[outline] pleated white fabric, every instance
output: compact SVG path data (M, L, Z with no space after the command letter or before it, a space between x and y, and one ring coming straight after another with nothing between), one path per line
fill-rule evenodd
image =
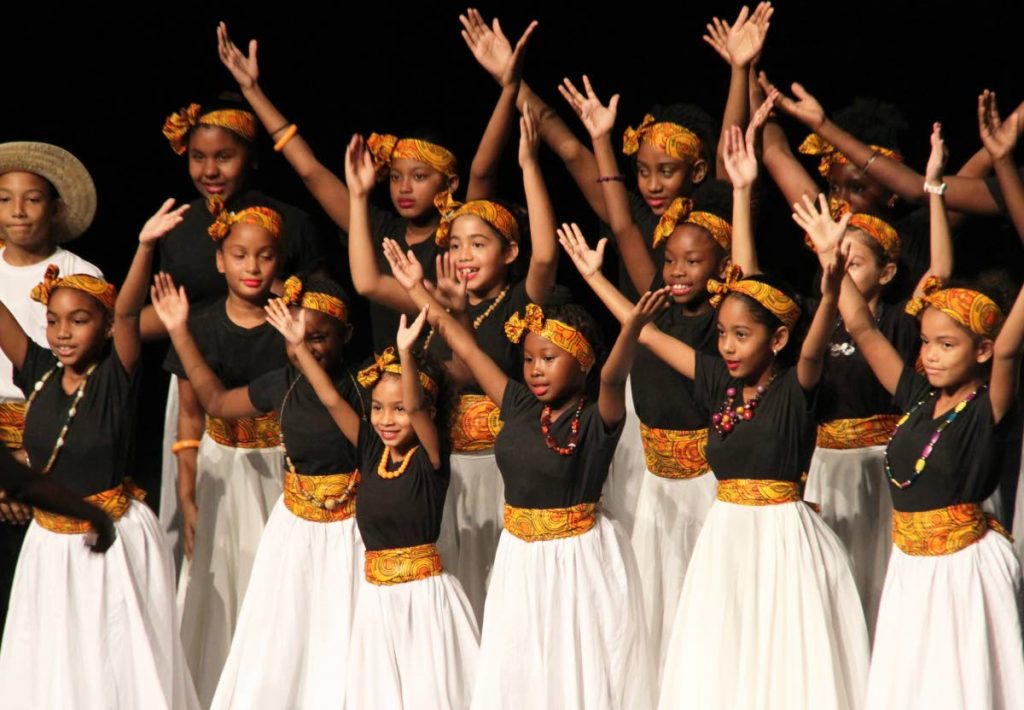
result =
M891 548L891 522L892 518L891 485L884 469L885 446L874 446L847 450L816 448L811 462L804 494L804 499L821 505L821 517L838 536L850 555L853 574L860 594L870 638L873 638L876 619Z
M184 556L183 543L181 536L181 517L177 500L177 456L170 450L177 438L179 403L178 378L171 374L165 410L163 445L161 457L161 469L159 519L168 541L176 571L180 570Z
M660 677L687 567L705 519L716 498L717 482L712 472L691 479L671 479L658 477L648 471L644 476L638 500L635 523L631 540L636 557L643 590L644 608L652 657L656 664L656 679Z
M363 546L354 518L330 523L311 522L293 515L281 500L276 504L264 530L228 656L211 707L215 709L319 709L340 697L348 681L348 656L358 591L363 574Z
M640 423L635 411L630 381L627 377L626 388L626 413L623 427L602 493L601 502L604 510L607 515L621 524L627 535L631 535L635 522L636 510L639 493L646 469L646 465L639 427Z
M7 710L128 710L147 709L190 710L199 707L177 632L173 568L165 538L155 514L145 505L133 500L124 516L115 523L118 538L105 554L93 553L85 544L85 536L50 532L32 521L27 532L17 566L0 656L0 705Z
M505 531L501 537L489 590L472 708L480 710L534 708L541 709L586 708L590 710L644 710L654 706L654 664L649 655L638 570L627 537L619 524L599 514L595 526L583 535L549 541L525 542Z
M504 486L493 452L455 454L451 455L451 477L446 499L438 545L444 568L456 576L472 606L478 626L482 621L488 581L503 524Z
M179 581L178 601L181 618L181 637L200 701L205 708L210 704L226 659L264 526L272 508L281 496L283 483L281 451L277 448L259 449L238 449L220 445L204 434L199 450L196 492L198 515L192 560L184 563Z
M344 707L348 710L463 710L469 706L479 646L479 633L471 607L456 578L446 571L436 576L400 584L381 586L362 581L349 659ZM333 696L324 703L335 705Z
M1024 463L1022 463L1021 473L1017 485L1015 500L1015 510L1011 533L1014 541L1013 546L1017 555L1019 563L1024 567ZM1022 462L1024 462L1024 456L1022 456Z
M689 565L673 627L662 682L659 709L702 708L749 710L855 710L863 706L868 667L868 641L861 605L847 555L838 538L809 506L799 502L754 507L718 501L714 504L706 520Z
M1021 632L1021 570L1008 539L990 530L981 540L953 554L937 556L912 556L893 548L880 608L867 693L867 707L873 710L921 708L1006 710L1024 708L1024 655Z

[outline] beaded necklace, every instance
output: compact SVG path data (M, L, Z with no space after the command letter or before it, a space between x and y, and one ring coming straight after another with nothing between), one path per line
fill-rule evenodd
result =
M550 433L551 417L551 409L550 405L544 407L541 414L540 421L541 430L548 448L563 456L568 456L573 454L577 448L579 436L579 425L580 415L585 403L585 396L581 396L573 416L571 424L571 432L569 440L566 446L559 446L556 441Z
M926 463L938 442L943 432L981 391L987 388L987 384L982 384L954 407L946 416L944 420L931 436L915 463L913 472L910 478L902 481L896 479L891 470L888 455L889 446L896 434L905 423L916 411L936 394L938 390L932 390L909 411L899 419L887 445L884 460L886 474L893 485L900 489L907 489L925 469Z
M380 478L388 480L400 477L407 469L416 450L420 446L417 444L410 449L398 467L395 471L389 471L387 467L390 459L391 447L385 445L383 454L378 465L377 472Z
M761 398L778 374L774 372L765 384L756 386L756 395L747 403L734 406L735 399L738 391L736 387L729 386L725 391L726 396L720 410L712 415L712 425L722 439L733 430L740 421L751 421ZM739 395L742 403L742 394Z
M67 418L57 438L50 456L47 462L40 472L45 475L50 472L60 451L64 444L68 430L77 412L77 407L84 395L87 382L90 376L99 364L95 362L89 366L75 392L74 398L69 408ZM53 374L63 369L63 363L58 362L55 367L45 373L41 379L35 383L33 390L26 403L25 420L27 421L29 411L36 397ZM26 461L31 465L28 461L28 454L26 450Z
M504 299L510 289L510 285L506 285L504 289L498 294L493 302L489 305L487 309L479 315L473 321L473 327L476 331L481 325L493 312ZM423 350L427 351L435 333L435 329L432 327L427 337L424 341Z

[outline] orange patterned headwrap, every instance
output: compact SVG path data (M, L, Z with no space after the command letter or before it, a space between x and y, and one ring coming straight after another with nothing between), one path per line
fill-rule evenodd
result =
M627 128L623 140L623 154L632 155L638 152L641 143L647 143L676 159L693 162L701 158L702 142L696 134L683 126L670 122L656 122L652 115L647 114L637 129Z
M402 371L400 362L394 348L389 346L379 355L375 355L375 361L357 374L357 380L362 387L369 389L376 385L384 373L389 373L401 375ZM419 371L419 378L421 385L432 397L436 397L438 393L438 384L424 372Z
M800 315L800 309L797 303L782 291L762 281L743 278L742 270L737 264L731 264L727 267L724 281L712 279L708 280L707 290L713 294L709 301L713 307L718 307L728 293L738 293L752 298L772 313L786 326L791 329L798 323Z
M293 275L284 282L283 289L284 293L283 300L289 305L318 311L326 314L343 323L348 323L347 307L341 299L326 293L305 290L304 286L299 277Z
M83 292L93 297L103 305L108 312L113 312L115 305L117 292L114 286L103 279L83 274L77 274L58 279L59 267L55 264L48 264L42 282L33 288L30 295L31 299L48 306L53 291L59 288L72 288Z
M981 337L992 339L996 337L1004 321L1004 315L998 305L983 293L968 288L955 288L943 289L941 279L934 276L927 279L923 288L924 295L910 300L904 310L912 316L918 316L927 307L935 308L950 317L971 332Z
M546 318L540 306L531 303L527 305L523 316L521 318L518 312L514 313L504 326L505 335L512 343L520 343L527 330L539 335L576 358L582 368L589 369L595 361L595 355L591 345L580 331L561 321Z
M187 151L187 136L193 128L199 125L216 126L230 130L251 143L257 135L257 128L255 116L251 112L238 109L225 109L215 110L204 114L199 104L193 103L166 118L162 131L176 154L181 155Z
M831 144L816 134L811 134L803 141L798 150L802 154L820 157L818 170L822 177L828 178L831 171L836 165L844 165L849 162L848 158ZM869 149L879 154L899 162L903 161L902 156L890 149L870 144Z
M442 247L446 247L449 240L451 225L458 217L469 214L475 215L481 218L497 231L510 243L519 243L519 233L517 221L510 211L499 204L488 200L475 200L465 203L459 203L453 199L450 192L443 192L434 197L434 203L441 214L441 220L435 236L436 243Z
M898 232L887 222L874 216L863 213L856 213L851 218L848 226L863 231L875 240L883 249L888 258L894 262L898 260L901 249L901 242Z
M399 139L395 135L371 133L367 141L367 145L379 174L383 174L384 169L389 166L393 160L405 158L423 162L450 178L457 176L457 162L454 154L442 146L421 139Z
M256 206L248 207L237 212L232 212L227 210L222 199L218 196L212 196L208 202L208 209L216 218L207 230L213 241L221 241L227 238L233 225L241 223L253 224L261 227L268 231L276 238L280 238L282 231L282 216L276 211L268 207Z
M682 197L676 197L662 215L654 231L652 247L657 247L671 235L680 222L685 223L690 223L705 229L719 245L727 252L731 249L732 228L729 222L709 212L692 210L693 203L690 199Z

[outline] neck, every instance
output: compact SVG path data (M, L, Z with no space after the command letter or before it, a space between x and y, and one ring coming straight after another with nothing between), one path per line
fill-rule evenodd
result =
M54 254L57 246L45 240L42 244L27 246L15 245L9 241L6 245L3 252L3 257L5 262L13 266L28 266L36 264L46 259Z
M471 305L476 305L483 301L495 298L508 286L507 280L502 280L491 287L468 292L468 299Z
M777 371L777 360L773 360L760 374L753 376L744 379L744 387L749 388L754 388L765 385L770 381Z
M230 320L241 327L253 327L266 322L266 314L262 301L257 303L244 299L229 291L226 301L226 312Z
M867 300L867 304L872 316L877 316L879 309L880 300L881 294L877 293L873 296Z
M390 454L391 461L399 462L403 461L412 451L418 445L419 441L414 441L409 444L405 445L400 449L386 445L386 449Z
M692 317L706 314L712 310L709 300L704 298L693 301L679 304L679 308L684 316L688 316Z
M951 400L960 401L966 398L972 392L976 390L984 384L984 380L978 376L958 385L940 388L940 398L946 400Z
M571 393L563 402L550 405L551 409L550 417L551 421L555 421L564 413L568 411L574 411L578 405L580 398L583 394L582 390Z
M434 236L440 221L439 217L436 212L432 214L429 213L410 219L407 226L405 238L409 245L419 244Z

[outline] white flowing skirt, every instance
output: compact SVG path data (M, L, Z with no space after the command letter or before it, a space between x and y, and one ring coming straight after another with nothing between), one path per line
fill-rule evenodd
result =
M487 588L503 523L504 485L492 451L475 453L453 454L451 458L451 477L446 499L438 545L444 568L456 576L472 606L478 626L482 619Z
M191 710L199 707L177 632L173 567L162 530L151 509L133 500L123 517L115 523L118 538L105 554L93 553L85 544L84 535L54 533L32 522L28 528L16 571L0 656L0 705L7 710L138 710Z
M200 701L206 708L210 704L227 656L263 529L271 510L281 495L283 483L281 451L277 448L255 449L238 449L220 445L204 434L199 450L196 489L198 512L192 560L184 563L179 581L178 601L181 618L181 637Z
M977 542L953 554L937 556L912 556L893 548L879 613L867 693L867 707L873 710L917 708L1016 710L1024 707L1024 655L1021 632L1021 570L1008 539L990 530Z
M639 575L629 542L620 525L601 514L591 530L578 536L548 541L525 542L504 530L500 540L486 608L473 706L474 710L512 709L559 710L568 708L645 710L654 706L654 670L647 643Z
M648 471L644 476L639 495L632 541L642 583L645 615L648 631L648 639L658 678L661 673L669 638L686 572L692 553L705 519L716 498L717 482L712 472L688 479L671 479L658 477Z
M640 423L635 411L630 380L626 380L626 411L624 427L617 446L602 493L601 504L605 513L622 525L627 535L631 535L634 526L638 497L646 469L646 465L639 427Z
M376 585L363 580L360 588L347 675L347 687L337 689L345 698L344 707L349 710L463 710L469 706L479 646L479 633L472 609L457 579L446 571L433 577L394 585ZM323 707L338 706L334 695L324 699Z
M810 465L804 499L821 505L821 517L838 536L850 554L853 574L862 602L870 639L873 635L892 542L891 537L892 506L889 480L885 472L884 445L844 450L816 448Z
M868 642L863 613L847 554L838 538L809 506L799 502L754 507L718 501L712 506L692 556L677 609L663 675L659 707L663 710L702 708L748 710L855 710L862 707L868 671Z
M290 512L281 498L273 509L260 543L230 649L211 707L216 709L291 708L296 710L326 707L334 698L338 707L348 679L348 654L359 587L363 576L363 547L354 517L343 521L326 523L306 521Z
M171 374L165 412L163 442L161 458L160 498L159 521L166 535L176 571L180 570L184 554L183 540L181 535L182 521L177 499L177 455L171 452L171 448L177 437L179 409L179 401L178 378Z
M1013 545L1022 568L1024 568L1024 453L1022 453L1020 470L1015 497L1015 506L1011 534L1014 541Z

